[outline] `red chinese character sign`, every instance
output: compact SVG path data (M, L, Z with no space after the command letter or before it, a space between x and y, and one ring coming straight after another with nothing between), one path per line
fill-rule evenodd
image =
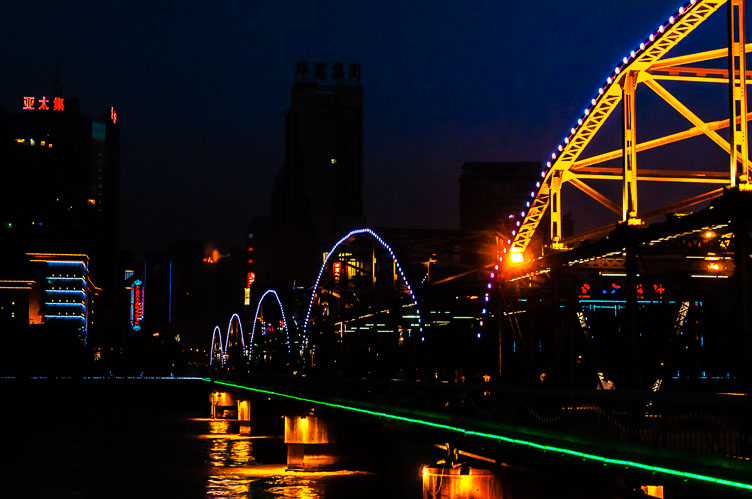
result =
M23 96L23 110L27 110L50 111L49 102L45 95L38 99L38 107L35 108L35 101L37 100L35 96ZM64 99L61 97L54 97L52 101L53 105L51 110L55 111L64 111Z

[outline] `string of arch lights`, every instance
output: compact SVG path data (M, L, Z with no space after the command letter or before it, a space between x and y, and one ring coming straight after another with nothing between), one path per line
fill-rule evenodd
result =
M214 354L215 338L219 337L219 347L222 365L226 364L229 346L230 333L232 328L233 320L237 318L237 323L240 329L241 344L244 357L246 354L246 350L241 318L236 312L230 318L227 329L225 342L223 346L220 325L215 326L212 335L209 365L212 365L214 358Z
M415 307L418 323L419 332L421 335L421 342L425 341L423 334L423 327L418 304L415 294L407 279L403 270L391 246L383 240L383 239L371 229L366 228L352 230L333 245L320 269L311 293L311 297L303 326L303 339L301 343L301 356L303 356L308 346L308 338L307 329L317 289L322 276L330 260L335 253L339 246L352 237L358 235L367 234L374 238L390 255L402 280L405 285Z
M244 335L242 326L242 322L238 314L234 313L231 317L229 321L226 335L225 348L225 355L227 355L229 347L229 339L233 321L233 319L237 319L237 322L240 329L240 335L242 348L244 356L246 353L246 349L244 339Z
M622 58L600 87L588 106L570 129L570 133L555 147L544 167L539 174L541 178L531 184L530 200L526 201L523 209L509 214L507 218L513 222L509 237L499 245L501 254L497 253L493 269L490 273L484 296L484 303L481 316L485 317L488 313L488 306L491 291L500 278L501 268L505 255L509 254L510 263L517 264L524 262L523 252L526 247L513 245L519 237L518 232L523 224L529 221L531 204L539 194L544 181L561 157L566 148L586 123L587 119L613 85L617 83L617 76L628 69L629 65L649 48L659 41L668 28L688 15L699 0L689 0L676 11L642 42ZM479 325L483 326L482 318Z
M287 339L286 343L288 354L291 354L289 330L283 306L281 301L276 291L271 289L265 291L259 299L253 321L252 331L248 356L249 360L251 359L256 326L261 305L265 297L269 294L273 294L279 305L281 311L282 317Z
M213 329L211 344L209 365L212 365L214 358L214 353L215 337L219 337L219 343L221 364L222 363L223 365L225 360L224 355L224 349L222 343L221 331L219 326L215 326L214 331Z

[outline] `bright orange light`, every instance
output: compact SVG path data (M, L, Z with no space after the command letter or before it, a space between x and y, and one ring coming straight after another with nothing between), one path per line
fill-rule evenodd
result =
M706 231L703 236L708 239L713 238L717 235L715 233L711 231Z
M664 494L663 485L644 485L646 486L641 486L641 490L649 497L664 498Z
M511 255L511 262L515 264L523 263L524 261L524 256L521 252L512 250Z
M707 267L709 271L717 271L721 270L720 264L712 262L713 263L709 263Z
M422 469L422 477L425 479L428 475L428 471L426 466L423 466Z

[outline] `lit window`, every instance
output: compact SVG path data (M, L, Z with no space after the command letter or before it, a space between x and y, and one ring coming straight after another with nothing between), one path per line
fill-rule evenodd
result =
M17 143L23 144L24 142L25 144L25 139L23 138L19 138L15 139Z
M30 144L31 146L35 146L36 144L35 140L33 139L28 139L30 140Z

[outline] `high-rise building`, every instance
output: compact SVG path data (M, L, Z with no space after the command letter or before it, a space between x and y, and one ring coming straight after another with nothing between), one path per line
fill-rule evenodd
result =
M23 316L16 324L52 323L57 330L70 323L84 341L91 330L99 325L96 316L106 323L108 313L95 314L91 299L102 292L98 304L107 308L108 299L114 302L119 206L120 130L114 109L94 119L81 114L78 99L63 97L61 86L57 82L51 94L19 97L18 111L12 112L0 110L0 162L3 174L0 191L0 281L28 280L28 315L15 307L13 319ZM18 302L16 288L5 294L0 287L0 307ZM75 300L65 300L62 295L77 295ZM62 319L79 315L79 319Z
M290 284L293 280L313 280L316 267L321 263L323 252L329 249L336 239L351 229L366 224L363 211L362 140L362 88L360 84L360 65L350 64L346 73L343 63L333 63L330 74L326 63L315 63L310 77L307 63L298 63L297 78L291 90L291 105L285 117L285 162L277 176L272 201L271 231L275 249L274 269Z

